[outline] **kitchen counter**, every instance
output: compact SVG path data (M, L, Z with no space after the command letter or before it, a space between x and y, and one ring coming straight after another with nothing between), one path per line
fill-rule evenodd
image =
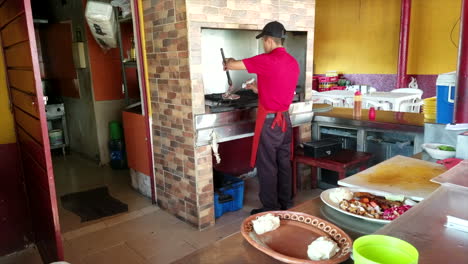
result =
M215 113L200 114L195 116L196 141L196 145L199 146L207 145L211 144L214 132L217 136L217 143L243 138L253 136L257 111L257 107L251 107L251 108ZM323 113L332 109L332 106L325 104L319 104L315 105L310 101L304 102L296 102L291 105L289 111L291 122L293 127L311 123L313 117L316 112L320 112Z
M403 155L409 155L418 153L422 151L421 146L424 140L424 134L423 117L421 114L409 113L403 113L384 111L377 111L376 120L368 120L368 109L362 109L362 119L353 119L351 108L334 108L330 111L321 113L319 112L315 113L312 122L312 134L313 140L317 140L321 139L324 133L323 129L341 130L347 132L353 131L351 136L355 138L355 150L364 152L369 151L377 152L369 147L372 143L371 139L372 135L380 135L387 134L392 138L391 133L395 134L397 140L400 136L402 141L411 141L410 146L413 146L412 153L406 151L388 156L386 151L377 154L386 156L377 161L382 161L396 154ZM337 134L334 136L342 136L346 137L346 135ZM345 147L350 149L350 146Z
M373 123L384 124L388 124L408 126L412 127L414 126L419 127L423 130L424 122L424 115L420 113L396 112L390 111L376 110L375 120L369 120L368 115L370 110L366 109L362 109L361 119L357 119L353 118L353 108L348 108L334 107L332 110L324 113L317 113L315 119L316 120L321 120L321 117L326 117L338 119L352 120L357 124L366 124L368 125Z

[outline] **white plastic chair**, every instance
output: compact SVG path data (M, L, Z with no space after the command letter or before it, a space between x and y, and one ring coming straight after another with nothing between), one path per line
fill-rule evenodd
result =
M390 92L397 93L404 93L417 94L418 99L421 99L422 97L423 91L419 89L411 88L398 88L400 89L395 89Z
M336 107L343 107L344 105L343 99L324 97L315 97L320 92L313 90L312 93L312 99L313 103L322 103L329 104Z
M344 105L344 103L342 99L328 98L324 98L323 101L323 103L327 103L333 105L331 106L339 107L343 107Z
M360 89L359 85L349 85L351 86L347 86L345 90L350 91L351 91L355 92L360 90Z
M353 86L349 86L345 89L348 91L354 91L352 92L360 91L360 85L351 85ZM368 87L368 93L376 92L377 90L376 88L372 87ZM366 94L365 90L364 92L363 90L363 94Z
M399 93L406 93L415 94L415 98L411 100L405 101L401 103L399 109L395 109L396 111L403 112L415 112L419 113L420 111L420 107L423 103L421 99L422 99L422 97L423 91L419 89L415 88L398 88L400 89L395 89L390 92Z
M386 102L379 102L371 100L363 100L363 104L365 109L370 109L368 108L373 107L377 110L382 110L389 111L391 107L390 108L390 103Z
M424 101L420 99L417 99L413 102L404 102L400 104L400 107L399 112L407 112L420 113L420 108L424 103Z

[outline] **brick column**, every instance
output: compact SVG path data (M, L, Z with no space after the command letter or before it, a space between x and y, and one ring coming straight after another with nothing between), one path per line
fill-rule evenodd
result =
M204 93L201 59L201 31L202 27L261 30L265 24L273 20L280 20L289 31L308 31L306 74L306 99L311 97L315 0L279 0L273 1L259 0L241 1L231 0L143 0L148 67L153 115L153 142L157 201L160 207L170 212L182 220L190 223L201 229L214 225L213 183L212 172L212 154L209 146L195 147L194 114L205 114ZM304 140L310 139L310 125L301 128Z

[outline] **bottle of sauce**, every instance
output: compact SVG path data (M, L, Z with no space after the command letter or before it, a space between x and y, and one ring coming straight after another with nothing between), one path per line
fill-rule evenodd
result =
M132 61L136 60L136 54L135 45L133 37L132 36L131 41L130 57L130 58Z
M376 112L374 107L371 107L369 110L369 117L368 117L370 121L374 121L376 117Z
M362 101L362 95L360 91L356 91L354 97L354 101L353 118L356 119L361 119Z

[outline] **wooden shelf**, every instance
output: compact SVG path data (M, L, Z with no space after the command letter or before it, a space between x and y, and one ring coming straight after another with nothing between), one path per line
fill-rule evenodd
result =
M122 23L133 22L132 20L132 16L127 16L129 17L122 18L118 18L119 23Z
M131 60L133 61L124 61L123 63L126 68L132 68L132 67L136 68L137 66L137 64L135 60Z

